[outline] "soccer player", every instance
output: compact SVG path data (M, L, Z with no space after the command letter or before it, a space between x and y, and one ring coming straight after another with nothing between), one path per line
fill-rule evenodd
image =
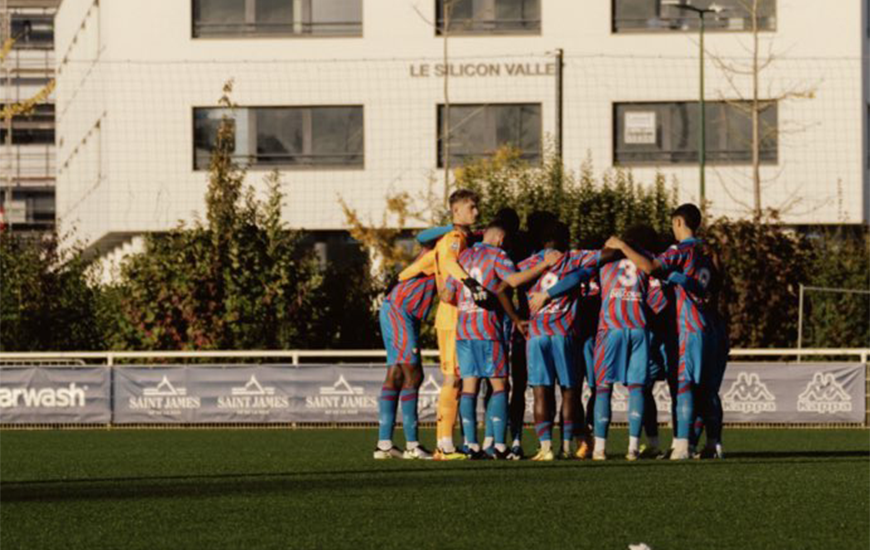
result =
M594 357L595 393L595 439L593 460L605 460L607 438L611 416L611 394L613 385L618 381L629 389L628 415L629 425L629 447L625 458L632 461L639 459L639 440L643 426L644 404L644 390L649 381L649 347L650 335L647 325L647 318L661 310L665 305L658 280L651 281L648 275L638 271L636 265L629 260L624 259L605 265L600 271L602 303L599 319L599 328ZM645 249L652 248L649 228L637 226L626 231L626 241L632 243L636 250L646 254Z
M690 457L689 441L695 416L693 391L701 382L703 357L705 348L704 343L709 323L701 307L703 297L678 284L675 289L677 313L677 330L679 341L679 356L676 377L677 388L676 409L676 430L671 460L684 460ZM694 280L700 289L706 289L712 274L710 259L705 253L702 241L695 236L701 224L701 212L695 205L686 203L680 206L672 214L672 230L678 243L654 259L648 257L616 237L611 237L605 246L621 250L642 272L665 278L671 272L681 273Z
M710 337L708 359L709 368L705 364L702 379L702 385L704 401L704 424L707 429L707 436L705 448L700 453L700 458L724 458L724 453L722 441L723 423L723 407L719 393L724 376L730 351L729 333L726 319L720 315L717 305L717 298L713 298L708 311L708 317L710 321Z
M694 447L699 442L703 429L707 428L707 438L705 448L694 458L725 458L721 439L722 433L723 411L719 392L726 367L730 346L726 321L719 311L719 298L722 283L720 262L713 251L705 248L712 264L710 281L705 292L694 279L690 279L681 273L672 273L669 277L669 281L684 286L686 290L700 296L706 296L706 301L702 303L709 324L705 342L704 364L700 383L696 396L697 402L695 428L692 434L690 447Z
M546 306L536 307L533 303L534 296L541 294L558 283L561 278L578 269L596 267L601 259L601 251L573 250L564 255L560 262L549 268L535 283L529 291L529 300L532 313L529 325L529 337L527 348L529 383L533 389L535 400L534 412L536 433L540 444L539 452L531 459L537 461L552 461L555 457L552 447L552 425L555 414L555 384L559 385L562 395L562 448L558 453L561 458L569 458L574 437L574 425L578 418L579 396L577 392L579 378L575 366L575 325L578 297L576 293L559 297ZM543 262L549 251L567 249L569 237L568 227L560 221L549 225L547 230L542 231L543 250L523 261L519 267L524 270L532 269Z
M636 460L639 456L638 442L646 412L644 408L647 395L651 396L651 384L639 383L650 377L651 365L644 365L645 358L650 356L648 343L650 336L647 327L649 317L660 313L667 303L658 280L648 279L646 275L637 275L635 266L626 260L603 265L595 274L595 280L600 280L598 308L587 312L597 320L597 334L586 342L585 357L586 374L591 392L587 409L588 418L592 419L596 438L594 447L597 451L593 457L601 461L605 456L606 437L610 416L610 391L615 380L628 385L630 392L630 440L628 460ZM638 225L628 230L627 239L645 250L653 248L658 239L654 229L646 225ZM586 278L580 271L569 275L546 292L546 296L552 298L564 295ZM593 446L583 440L577 453L578 458L586 458ZM651 400L652 419L655 423L655 403ZM599 383L603 375L605 380L603 387ZM590 343L595 347L592 351L587 348Z
M453 439L453 432L456 421L459 398L460 382L456 353L456 328L458 313L455 306L441 299L436 313L435 326L437 335L441 370L444 378L439 397L436 431L437 442L435 460L453 460L467 458L464 454L457 452ZM479 283L468 275L458 263L459 254L466 248L471 226L475 224L479 215L477 194L467 189L457 189L449 198L453 229L438 240L434 250L436 284L441 298L448 277L452 277L467 287L475 301L485 300L486 295ZM421 265L412 265L400 274L399 279L405 280L420 273Z
M401 282L391 289L380 308L379 320L387 356L388 370L379 401L379 433L377 446L374 452L374 459L404 458L409 459L432 459L431 454L418 442L418 391L423 379L422 365L418 341L421 321L427 317L432 306L436 287L434 269L434 250L424 251L418 259L429 266L419 275ZM406 449L403 454L391 441L399 402L401 403Z
M469 290L462 288L452 276L441 299L458 304L457 353L462 382L462 394L460 412L466 443L473 459L483 459L488 457L481 450L477 438L477 396L481 378L489 379L493 391L487 407L487 415L492 423L495 453L494 458L500 459L509 458L505 441L507 414L506 378L509 374L501 311L495 304L481 305L474 300ZM507 286L517 286L535 277L561 256L551 254L543 267L518 274L513 263L501 248L506 232L503 222L495 220L484 230L483 241L464 251L460 256L460 265L492 294L497 296L501 307L519 329L524 330L526 323L519 318L504 292Z
M526 340L522 332L513 328L513 323L505 319L505 334L507 343L510 369L509 428L511 442L510 451L512 456L518 459L523 458L522 440L526 402L525 395L528 383L526 352ZM516 266L524 259L531 255L531 239L530 234L519 229L520 221L515 209L503 208L496 213L496 218L504 223L507 234L503 248ZM528 303L524 292L517 292L517 314L524 319L528 318ZM514 293L508 288L508 298L512 299Z

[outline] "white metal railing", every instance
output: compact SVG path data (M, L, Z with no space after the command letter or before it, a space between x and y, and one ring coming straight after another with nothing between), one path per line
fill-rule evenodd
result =
M106 366L113 366L118 359L197 359L220 358L228 359L255 358L277 358L290 359L292 365L299 365L301 359L376 359L385 358L386 354L385 350L248 350L246 351L117 351L95 352L10 352L0 353L0 361L46 361L80 359L103 360ZM767 348L769 349L731 349L730 354L731 358L748 357L792 357L821 356L854 357L863 363L867 363L870 356L870 348L793 349ZM423 357L438 357L438 350L422 350Z

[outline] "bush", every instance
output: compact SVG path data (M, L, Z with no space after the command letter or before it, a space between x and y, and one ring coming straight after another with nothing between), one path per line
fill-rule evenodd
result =
M812 348L843 348L870 347L870 294L805 291L803 347ZM870 231L865 227L826 229L808 237L813 244L814 254L808 285L814 287L870 291Z
M734 221L723 218L712 223L704 233L704 237L719 257L724 267L724 278L720 306L724 317L730 321L730 334L732 347L747 348L776 347L794 347L797 341L798 301L799 283L809 280L814 254L810 243L802 234L784 230L771 219L764 223L755 223L751 221Z
M276 349L307 347L324 310L320 307L323 277L313 252L301 232L288 230L281 221L282 196L277 171L267 177L268 197L264 203L256 200L253 189L243 189L245 170L239 167L232 155L234 143L232 123L225 117L220 126L210 162L206 224L198 221L190 228L181 225L169 233L146 236L145 252L129 256L123 265L120 280L113 292L117 299L119 313L112 340L113 347L141 349ZM232 108L228 97L231 87L228 83L220 105Z
M531 212L542 210L553 212L570 227L575 244L587 246L599 246L611 235L620 234L632 224L642 221L651 225L662 235L670 234L670 213L676 206L676 189L668 190L663 175L657 174L651 185L638 185L630 171L619 169L608 171L597 182L590 160L583 163L578 174L562 168L554 154L547 153L541 167L533 167L521 159L518 151L504 147L491 158L475 161L456 170L455 187L470 188L481 195L481 217L484 222L490 220L502 207L513 207L518 213L521 220L526 220Z
M62 253L57 233L35 234L0 232L0 351L46 351L97 350L105 347L98 315L100 294L88 276L88 264L77 247Z

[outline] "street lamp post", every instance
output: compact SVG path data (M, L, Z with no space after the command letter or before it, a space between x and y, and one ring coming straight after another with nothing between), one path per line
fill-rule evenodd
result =
M699 165L700 187L700 203L702 207L705 201L705 175L706 153L706 123L705 100L704 57L704 45L705 15L711 13L720 14L723 10L723 8L714 3L705 8L699 8L688 3L681 3L677 1L663 2L663 5L670 5L678 9L693 12L698 14L700 23L699 28L699 61L700 65L699 100L700 117L699 124Z

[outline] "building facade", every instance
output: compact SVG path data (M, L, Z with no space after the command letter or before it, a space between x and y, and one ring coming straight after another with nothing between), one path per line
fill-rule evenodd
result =
M0 179L0 207L4 224L18 230L46 230L55 226L55 110L54 95L48 94L43 102L35 105L28 113L0 121L0 163L3 175ZM11 105L27 101L46 89L53 77L55 67L53 21L60 0L4 0L0 6L1 36L4 44L10 37L14 40L0 67L2 105Z
M269 171L279 169L287 198L283 214L290 226L324 232L341 231L346 226L339 199L358 210L366 218L381 220L387 194L407 190L413 197L443 193L444 164L455 166L510 143L533 165L558 141L566 168L575 170L589 160L597 172L624 166L643 184L660 172L676 185L681 200L699 200L700 53L697 13L657 0L151 0L64 0L56 16L58 221L103 255L144 233L165 230L203 216L209 151L222 116L232 119L237 159L249 167L247 181L260 190ZM705 14L705 195L715 215L746 216L754 204L751 99L758 97L758 159L762 206L779 210L785 223L799 225L867 223L870 218L868 164L868 26L867 2L818 3L799 0L765 0L753 15L737 0L718 1L725 11ZM233 109L220 108L219 100L228 81Z

